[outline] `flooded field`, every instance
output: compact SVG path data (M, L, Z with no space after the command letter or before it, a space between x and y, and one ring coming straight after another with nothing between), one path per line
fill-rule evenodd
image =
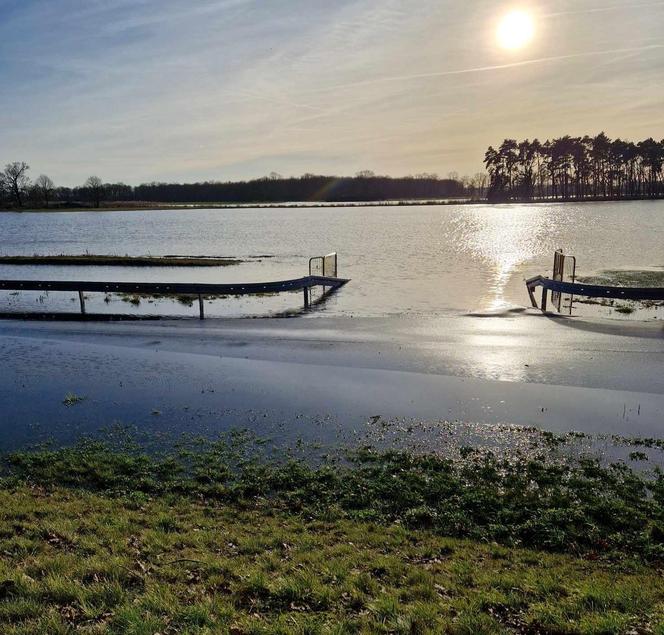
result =
M241 263L232 267L153 267L142 269L134 267L20 266L0 263L0 278L208 282L250 282L294 278L307 274L309 257L335 251L339 253L339 275L354 281L313 314L338 316L441 315L450 316L476 312L499 312L529 304L523 280L533 275L551 273L553 250L560 248L577 256L580 276L601 276L605 270L660 271L664 265L664 201L644 202L486 206L457 205L397 207L178 210L116 212L0 213L0 255L49 255L210 256L241 259ZM197 309L180 300L93 295L88 300L89 311L194 316ZM301 294L254 298L223 298L209 301L206 315L245 316L280 314L301 309ZM1 310L76 311L76 294L44 294L26 292L15 295L0 293ZM594 312L620 319L662 317L662 308L654 307L638 316L609 307L575 304L575 311L585 316Z

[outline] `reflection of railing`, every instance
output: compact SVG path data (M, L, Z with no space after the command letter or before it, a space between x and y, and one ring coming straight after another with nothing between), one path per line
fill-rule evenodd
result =
M542 276L536 276L526 281L527 290L533 307L546 311L548 291L588 297L629 300L664 300L664 288L648 287L617 287L594 285L590 285L553 280ZM542 287L542 295L541 306L538 307L534 293L535 287Z
M311 275L296 279L262 283L236 283L232 284L188 283L73 281L5 280L0 280L0 290L31 291L59 291L78 292L81 314L86 315L85 292L141 294L147 295L186 296L198 297L200 319L204 319L204 296L247 295L287 292L303 290L305 309L310 306L310 289L319 286L323 288L323 298L345 285L349 280L336 277L336 254L329 254L334 257L334 262L324 263L328 256L322 257L324 269L334 266L334 275Z

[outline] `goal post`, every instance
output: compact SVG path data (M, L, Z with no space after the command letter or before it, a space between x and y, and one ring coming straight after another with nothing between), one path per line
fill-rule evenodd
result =
M565 255L562 249L557 249L554 255L554 259L552 280L563 282L575 282L576 270L576 256ZM564 310L568 310L571 316L574 297L570 294L566 294L555 291L552 291L550 300L560 314Z
M318 276L336 278L338 277L338 256L336 252L333 252L324 256L312 257L309 261L309 276Z

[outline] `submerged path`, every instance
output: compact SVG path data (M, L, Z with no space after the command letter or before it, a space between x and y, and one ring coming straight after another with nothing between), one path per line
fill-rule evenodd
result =
M114 423L133 425L150 436L183 432L209 434L239 426L289 439L301 438L324 443L357 439L370 420L457 421L489 426L508 423L562 432L570 430L631 436L664 436L664 330L661 323L633 323L551 318L528 312L505 317L411 318L340 318L174 321L151 323L55 323L7 321L0 323L0 354L4 364L0 379L0 441L3 447L15 447L50 437L65 441ZM69 408L62 403L67 392L85 398Z

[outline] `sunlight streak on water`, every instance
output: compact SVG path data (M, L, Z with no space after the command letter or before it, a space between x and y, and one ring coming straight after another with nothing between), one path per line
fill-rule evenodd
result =
M502 206L489 208L483 207L466 210L454 219L455 232L452 238L458 243L460 252L473 261L480 261L486 266L488 277L487 286L482 295L480 310L496 311L508 308L514 304L506 295L507 286L520 266L546 251L555 251L553 236L558 235L560 218L550 213L548 207L534 206Z
M528 368L524 365L522 348L519 341L520 337L518 329L510 327L509 320L496 320L480 319L475 322L476 332L468 337L468 347L467 351L469 364L474 369L478 377L486 377L500 381L520 382L526 381L528 374Z

